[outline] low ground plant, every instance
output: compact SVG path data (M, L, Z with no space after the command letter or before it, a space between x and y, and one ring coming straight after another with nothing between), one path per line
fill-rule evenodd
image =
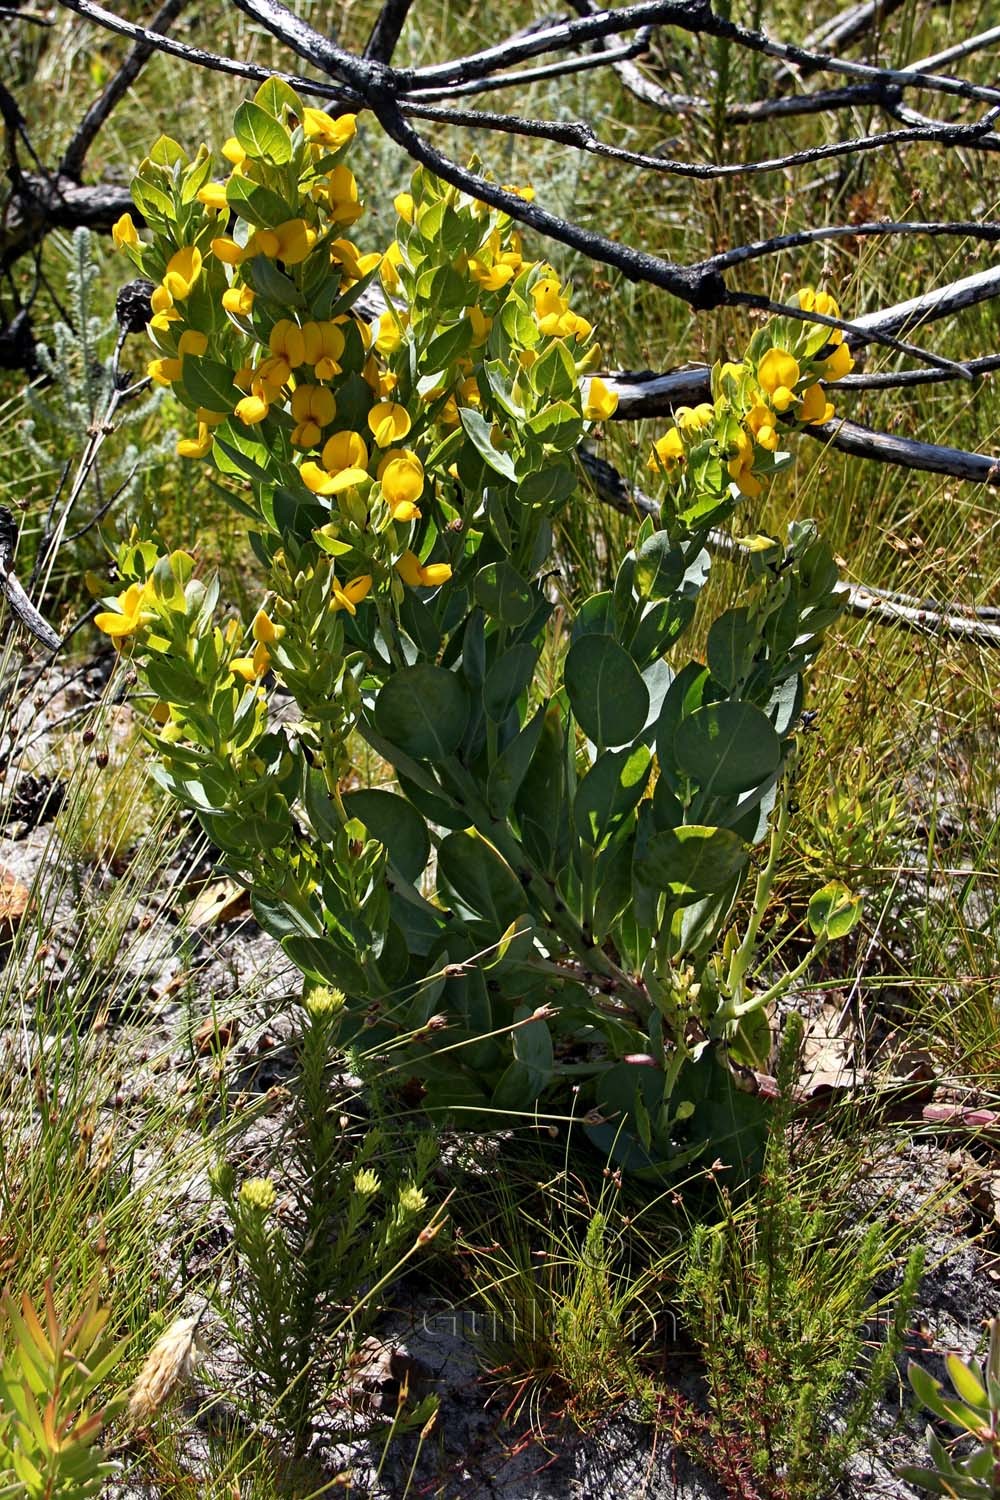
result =
M292 1093L293 1106L280 1176L242 1177L231 1162L222 1161L213 1172L213 1188L226 1206L232 1230L233 1260L220 1310L251 1374L250 1406L289 1437L297 1456L308 1447L312 1419L331 1395L348 1406L351 1362L404 1269L435 1237L443 1221L425 1188L439 1149L435 1134L427 1131L391 1140L373 1123L364 1131L351 1117L353 1091L334 1086L334 1070L345 1063L336 1048L345 1007L343 994L318 987L305 1000ZM415 1402L407 1417L420 1426L432 1408ZM374 1099L374 1079L367 1096Z
M918 1246L906 1257L891 1310L875 1296L876 1280L898 1261L903 1235L877 1218L851 1223L850 1205L824 1182L822 1172L804 1172L794 1164L790 1131L802 1033L801 1018L791 1015L782 1038L778 1076L780 1098L770 1123L763 1168L754 1198L741 1204L723 1191L723 1216L713 1226L707 1215L694 1225L678 1285L679 1308L704 1360L707 1393L718 1450L715 1472L732 1483L742 1474L752 1478L770 1500L810 1500L831 1493L852 1453L865 1441L872 1415L895 1372L895 1361L903 1346L923 1266L923 1251Z

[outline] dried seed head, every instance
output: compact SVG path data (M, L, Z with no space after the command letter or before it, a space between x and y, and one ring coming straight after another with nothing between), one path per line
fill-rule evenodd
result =
M134 1423L149 1423L175 1388L189 1376L200 1352L196 1337L199 1314L185 1318L176 1319L154 1344L133 1387L129 1400L129 1415Z

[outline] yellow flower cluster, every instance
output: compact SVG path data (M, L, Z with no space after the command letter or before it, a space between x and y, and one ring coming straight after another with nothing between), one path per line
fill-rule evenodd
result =
M219 654L228 670L235 676L252 683L260 680L269 669L271 661L269 646L283 634L284 627L275 624L264 610L259 610L252 624L251 633L254 645L250 654L241 654L240 627L234 619L216 636ZM117 650L122 650L129 639L157 620L162 610L152 580L148 579L144 584L133 583L113 600L113 608L97 613L94 622L97 628L111 638ZM158 705L153 715L163 723L170 713Z
M356 178L338 155L356 134L355 116L280 103L255 104L258 151L237 115L236 133L220 147L230 175L210 182L211 158L204 146L189 170L202 174L159 228L153 213L153 243L142 240L129 214L114 226L113 239L154 282L149 332L157 352L147 367L150 380L172 390L197 419L196 431L178 440L178 456L195 461L233 451L242 429L269 449L277 483L295 489L290 466L307 492L332 505L331 522L316 529L317 543L334 556L354 550L357 575L332 584L329 609L353 613L390 566L408 588L438 588L452 576L449 563L421 561L412 533L386 531L421 522L431 485L459 479L456 465L442 462L436 482L426 461L460 427L460 408L485 409L478 379L494 323L510 295L516 295L519 320L531 319L512 366L515 401L522 381L535 410L531 370L548 346L561 340L580 381L601 358L590 321L575 312L554 268L525 259L521 238L507 218L465 195L439 196L414 179L414 191L397 195L398 235L383 253L366 253L343 235L365 212ZM433 261L450 280L443 321L437 300L420 292L420 278L444 212L463 226L450 262ZM132 589L99 617L98 625L118 641L140 629L144 603ZM599 377L590 376L576 401L585 423L610 418L618 397ZM371 325L353 309L353 289L378 271L387 308ZM252 653L234 658L233 671L250 681L267 671L269 640L256 633ZM174 163L181 149L169 141L154 147L146 165L155 184L157 163ZM414 366L442 332L451 342L439 365ZM511 452L516 439L494 420L489 439L499 451ZM508 190L530 201L532 189L510 186ZM265 216L279 200L286 215ZM292 163L282 176L273 164Z
M756 499L763 491L762 475L770 473L769 457L778 450L781 428L825 423L834 416L834 406L827 398L823 382L836 381L850 372L854 362L840 329L806 323L784 343L772 343L740 363L725 363L713 373L714 402L675 410L675 425L655 441L647 466L674 484L682 479L693 449L713 437L723 452L728 477L744 496ZM802 310L839 319L839 306L830 294L805 287L797 296Z

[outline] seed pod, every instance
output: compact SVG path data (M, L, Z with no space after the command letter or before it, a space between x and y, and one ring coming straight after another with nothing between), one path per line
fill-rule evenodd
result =
M115 309L119 326L127 333L131 334L143 332L152 316L151 296L154 289L153 283L143 278L137 278L123 286L118 292Z

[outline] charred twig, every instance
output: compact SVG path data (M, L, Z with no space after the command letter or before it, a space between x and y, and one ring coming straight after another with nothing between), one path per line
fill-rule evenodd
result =
M965 125L930 124L856 137L761 160L729 163L697 163L675 160L659 155L631 151L602 141L585 121L556 122L477 110L473 111L416 104L411 101L401 107L405 117L431 119L455 125L551 141L626 165L669 175L705 180L740 177L785 170L825 160L911 144L931 142L948 146L972 145L992 131L992 119ZM946 233L946 226L935 226L934 233Z
M0 593L6 600L15 618L37 639L51 651L58 651L63 643L61 638L39 612L23 588L13 570L18 530L11 511L5 507L0 507Z
M154 51L154 46L149 40L136 42L113 77L109 81L98 98L86 112L64 153L58 174L79 182L87 153L101 128L139 75ZM186 0L165 0L148 26L151 32L164 33L185 7Z
M294 88L348 106L358 106L362 102L358 95L339 86L228 57L181 42L171 36L158 34L148 27L128 21L91 0L58 0L61 6L117 34L150 44L153 48L196 66L261 83L273 77L280 78Z
M887 221L867 222L849 225L831 225L800 231L742 245L710 257L705 263L720 270L783 251L839 238L858 238L888 235L958 236L981 239L993 243L1000 241L1000 222L981 220L977 221Z
M383 63L390 63L413 0L384 0L384 3L367 42L364 54L366 58Z

